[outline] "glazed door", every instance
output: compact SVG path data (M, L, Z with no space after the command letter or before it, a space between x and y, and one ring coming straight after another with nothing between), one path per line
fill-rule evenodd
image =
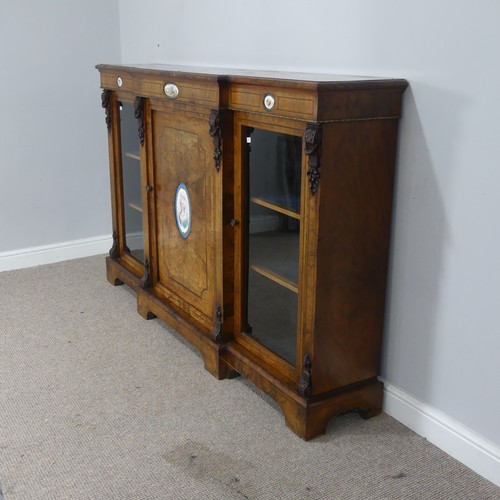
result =
M241 186L237 210L241 219L241 228L236 246L237 275L240 279L240 305L236 320L238 341L289 373L293 373L296 368L301 339L302 323L301 318L302 308L300 302L301 276L302 187L303 179L302 128L298 125L287 127L236 119L235 127L239 144L239 161L242 167L239 182Z
M138 132L138 123L134 113L134 104L122 101L119 106L121 121L121 154L123 198L123 216L125 243L125 252L138 262L144 264L144 242L143 219L143 208L141 174L140 140Z
M118 259L138 277L144 275L145 247L144 229L147 225L146 212L144 208L143 192L145 183L146 167L143 158L143 148L140 141L138 121L136 116L133 96L113 93L112 97L113 113L112 139L110 143L110 147L112 162L112 176L114 243L110 253L114 259Z
M222 295L220 291L221 273L220 268L221 252L216 252L217 242L220 238L221 212L220 174L214 163L213 139L209 134L209 110L196 108L179 111L161 103L152 103L151 123L154 184L153 210L156 229L156 258L154 292L207 327L212 327L217 297Z

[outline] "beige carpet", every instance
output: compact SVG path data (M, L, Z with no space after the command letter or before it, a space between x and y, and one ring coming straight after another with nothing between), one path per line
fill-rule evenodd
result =
M105 279L104 257L95 257L0 274L0 482L5 500L83 499L370 499L500 499L500 490L385 414L365 422L356 415L346 415L331 422L326 435L306 444L287 429L277 406L243 379L217 381L205 370L197 353L158 320L144 321L135 311L135 297L127 287L112 287Z

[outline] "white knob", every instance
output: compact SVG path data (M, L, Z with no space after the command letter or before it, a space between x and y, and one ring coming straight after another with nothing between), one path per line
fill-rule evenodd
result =
M164 92L167 97L171 99L175 99L179 94L179 90L177 86L175 84L171 83L167 83L164 87Z

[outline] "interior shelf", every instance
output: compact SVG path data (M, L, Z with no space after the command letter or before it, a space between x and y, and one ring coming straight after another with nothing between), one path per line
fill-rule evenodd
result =
M127 205L134 210L138 211L138 212L142 213L143 211L142 207L140 206L136 203L132 202L128 202Z
M256 204L275 211L293 218L299 220L301 218L299 213L290 209L286 206L275 201L266 200L266 199L258 197L251 197L251 201Z
M298 285L294 282L286 278L275 273L269 269L253 264L251 264L250 267L252 270L267 278L284 287L290 290L295 293L298 293Z
M141 159L139 155L140 154L137 154L129 152L125 152L125 156L129 158L135 159L140 161Z
M249 248L250 268L256 272L298 294L298 273L299 251L299 231L271 231L251 235L250 247Z

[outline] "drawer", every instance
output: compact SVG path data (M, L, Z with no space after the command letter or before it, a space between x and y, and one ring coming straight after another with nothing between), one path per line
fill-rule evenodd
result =
M248 111L306 120L315 120L317 112L317 94L315 90L304 90L283 88L261 85L249 85L237 83L232 83L230 88L229 97L229 107L234 110Z
M135 82L133 78L129 75L122 72L106 71L108 72L101 72L101 87L107 89L114 90L118 91L119 90L127 92L132 92L135 86Z
M219 107L219 87L216 79L199 79L180 74L156 73L149 72L145 73L124 70L109 70L101 73L101 86L107 89L124 92L128 92L136 96L158 98L163 100L210 107Z

